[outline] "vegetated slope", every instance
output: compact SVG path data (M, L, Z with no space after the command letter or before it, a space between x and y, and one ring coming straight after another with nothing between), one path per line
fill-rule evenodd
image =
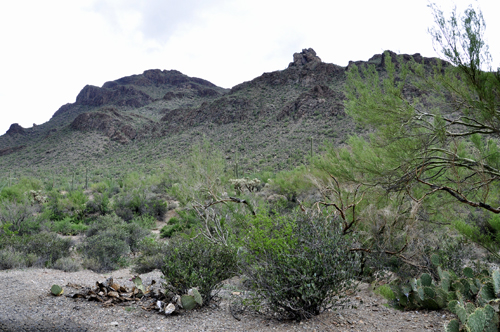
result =
M293 55L293 60L286 69L264 74L250 81L239 84L228 91L202 79L189 77L177 71L148 70L143 73L108 82L101 87L85 86L77 97L75 103L63 105L47 123L29 128L13 124L7 133L0 137L0 172L4 173L15 165L16 169L43 170L65 167L75 168L83 165L107 168L153 167L166 157L178 158L195 143L205 140L218 147L230 162L246 172L256 171L268 168L281 169L302 163L309 154L319 152L325 142L341 145L348 135L360 130L343 111L345 73L348 68L322 62L312 48ZM357 65L374 63L379 71L384 71L384 55L379 53L366 62L358 61ZM416 61L428 63L432 60L415 54Z

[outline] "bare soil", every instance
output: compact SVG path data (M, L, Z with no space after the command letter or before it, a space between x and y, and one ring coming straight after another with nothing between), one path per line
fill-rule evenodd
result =
M248 311L236 312L230 309L230 304L238 297L246 295L238 277L226 282L220 294L220 300L207 307L173 316L166 316L155 311L146 311L141 308L141 303L125 306L102 307L99 303L62 296L56 297L50 294L50 287L54 284L62 285L66 294L76 291L70 284L93 287L96 281L103 281L110 276L121 285L132 287L130 279L133 275L128 268L101 275L88 270L68 273L50 269L0 270L0 277L4 291L0 299L0 331L185 331L372 331L443 331L443 324L454 317L447 311L409 311L405 312L386 307L387 301L374 293L368 284L362 284L357 292L351 295L351 305L355 307L326 312L307 321L300 322L290 321L280 321ZM141 276L146 284L152 280L161 281L161 272L155 271Z

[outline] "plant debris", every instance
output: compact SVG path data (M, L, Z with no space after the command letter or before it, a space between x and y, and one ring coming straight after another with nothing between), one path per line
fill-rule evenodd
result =
M101 303L103 307L108 307L116 305L124 305L141 304L141 308L148 311L156 310L167 315L178 313L183 309L190 310L198 306L201 306L203 302L201 296L196 288L190 289L187 295L174 295L170 296L160 290L154 290L152 286L156 284L155 280L151 281L150 285L144 285L141 278L138 275L131 279L135 285L131 288L122 286L117 283L110 277L104 282L97 281L94 288L80 286L69 282L66 287L80 288L79 292L70 293L65 296L75 299L81 298L90 301L96 301Z

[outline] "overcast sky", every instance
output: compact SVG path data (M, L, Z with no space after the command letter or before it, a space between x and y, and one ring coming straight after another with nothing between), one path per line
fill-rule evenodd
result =
M148 69L176 69L187 75L203 78L221 87L229 88L241 82L250 80L266 72L285 69L292 60L293 53L299 52L304 48L313 48L324 62L346 66L349 60L365 60L388 49L400 53L420 53L425 56L436 56L428 30L434 23L427 0L364 0L309 0L305 1L285 0L62 0L27 0L23 1L2 1L0 5L0 134L4 134L12 123L18 123L25 128L46 122L61 105L74 102L79 91L87 84L99 86L108 81L134 74L139 74ZM500 8L499 0L478 0L477 4L482 10L487 26L486 37L496 66L500 61L500 22L496 17ZM455 2L460 13L471 1L436 0L446 13Z

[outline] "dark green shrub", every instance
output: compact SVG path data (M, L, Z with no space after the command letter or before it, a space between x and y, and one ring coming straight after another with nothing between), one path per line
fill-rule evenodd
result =
M137 224L139 226L146 229L153 229L156 225L156 219L150 215L141 215L143 216L138 216L131 220L131 223Z
M86 204L86 211L85 209L86 214L95 214L104 215L110 212L109 201L109 196L107 192L103 192L102 194L97 194L99 193L94 194L94 198L93 200L89 200Z
M72 244L71 240L59 238L55 233L42 232L37 234L31 235L16 236L4 237L0 239L0 249L9 249L17 253L21 253L25 255L32 255L36 256L36 260L29 266L46 267L51 267L54 262L63 257L67 257L70 253L69 250Z
M51 230L57 233L64 235L76 235L82 233L84 233L88 228L88 226L84 224L72 221L74 220L70 217L66 217L62 220L58 221L54 221L52 225Z
M90 226L86 233L86 238L79 248L80 252L85 256L87 260L86 266L97 271L105 271L117 269L127 263L127 256L131 252L137 252L139 249L139 244L146 236L150 235L150 231L134 223L126 223L115 214L100 217Z
M149 215L159 220L162 220L167 210L167 204L155 195L156 194L149 193L145 190L134 190L134 191L122 194L123 195L117 195L114 205L114 210L116 214L126 221L130 221L137 216Z
M135 265L133 269L135 273L141 274L150 272L156 269L161 269L164 265L164 260L168 250L170 249L167 243L162 241L158 241L150 237L146 237L139 242L138 250L141 254L135 261Z
M180 238L180 237L172 239L165 253L164 260L165 264L161 269L167 284L167 287L176 294L185 294L190 288L197 287L203 299L204 305L208 304L220 288L222 281L234 276L237 270L237 266L235 250L229 247L212 243L200 235L192 239Z
M350 242L349 238L341 234L340 227L333 219L319 219L301 214L282 216L275 215L272 219L266 215L258 215L250 220L250 229L241 241L242 250L240 264L242 271L255 288L257 302L266 303L270 310L281 317L300 320L309 318L331 307L342 300L346 292L355 288L352 281L359 272L359 259L358 255L350 251Z
M119 228L114 228L102 232L93 236L86 238L84 242L79 246L79 250L87 260L83 266L98 272L115 270L125 265L126 259L124 256L130 253L130 247L126 241L126 234L124 230Z
M126 236L125 240L130 247L131 252L137 252L139 249L139 245L142 240L146 237L152 233L149 230L144 228L139 225L134 223L124 224L120 226L125 232Z
M24 199L24 195L22 189L17 187L4 187L0 192L0 201L7 200L12 202L21 201Z
M199 225L200 223L199 219L195 211L178 211L179 217L172 217L168 222L168 224L163 227L160 232L160 238L168 238L173 236L177 233L193 228Z
M10 201L6 200L0 202L0 228L3 228L3 232L11 232L20 235L31 234L38 233L41 229L41 221L43 218L36 215L39 210L39 206L33 206L25 199L22 201ZM3 227L7 224L9 224L8 229ZM0 237L2 234L2 230L0 230Z
M98 233L115 227L124 224L124 221L119 217L115 214L109 214L100 217L91 224L88 229L86 233L86 237L91 237L98 234Z

